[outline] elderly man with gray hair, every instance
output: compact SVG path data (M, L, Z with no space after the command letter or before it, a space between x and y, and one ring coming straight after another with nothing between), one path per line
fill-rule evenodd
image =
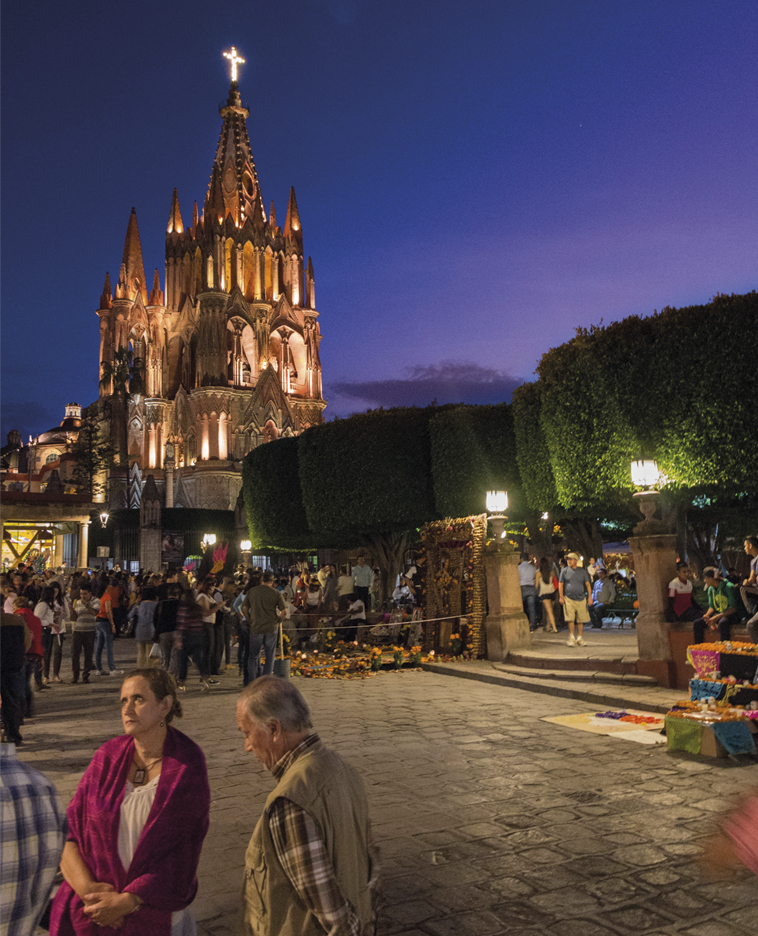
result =
M358 772L333 751L325 747L313 729L308 705L296 687L277 676L263 676L246 686L238 700L236 718L248 753L252 753L273 775L277 783L266 802L247 849L245 867L243 932L249 936L359 936L373 932L375 872L365 787Z

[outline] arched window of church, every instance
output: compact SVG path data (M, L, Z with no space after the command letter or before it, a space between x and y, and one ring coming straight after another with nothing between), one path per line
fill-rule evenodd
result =
M58 452L50 452L46 458L46 463L50 463L59 460L60 456Z
M193 273L192 260L190 254L185 254L182 263L182 287L185 294L190 295L194 295L193 285Z
M202 291L202 255L199 247L195 251L194 262L192 287L190 292L193 296Z
M247 300L253 300L254 296L255 282L254 264L255 262L254 250L252 245L249 241L244 244L243 251L243 268L244 290L244 295Z
M225 283L224 287L226 291L230 292L235 282L234 243L232 239L228 238L225 242L224 267L225 275Z

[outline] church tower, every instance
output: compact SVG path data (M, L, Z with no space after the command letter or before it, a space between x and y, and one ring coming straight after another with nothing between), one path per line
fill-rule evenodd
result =
M247 129L248 108L242 103L236 78L237 52L231 49L232 79L227 102L220 108L221 130L201 213L197 201L185 224L176 188L171 199L166 233L165 294L156 269L150 286L146 278L135 209L130 215L118 279L113 291L109 274L99 303L101 402L124 476L152 474L157 487L163 488L167 443L173 451L177 506L233 510L241 485L241 460L252 447L280 436L291 436L323 421L319 328L312 260L304 261L302 227L294 189L290 190L284 227L278 227L273 201L267 216ZM111 506L135 506L133 492L129 502Z

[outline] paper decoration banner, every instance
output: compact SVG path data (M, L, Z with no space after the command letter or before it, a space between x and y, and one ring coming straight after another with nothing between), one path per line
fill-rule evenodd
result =
M718 681L712 681L700 679L692 679L690 682L690 697L691 701L696 701L702 699L706 699L712 696L718 701L724 692L725 684Z
M700 754L703 732L703 725L698 722L683 718L672 716L666 716L665 722L669 750L683 750L693 754Z
M720 652L712 650L701 650L690 646L687 650L687 659L695 669L698 677L701 679L715 679L720 669Z
M729 755L744 754L756 754L756 745L752 733L746 722L730 722L714 723L712 727L715 737L723 746Z

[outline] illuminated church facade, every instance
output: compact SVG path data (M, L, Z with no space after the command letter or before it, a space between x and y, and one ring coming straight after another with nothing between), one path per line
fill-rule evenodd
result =
M100 323L100 399L97 404L103 432L109 435L118 455L120 483L110 485L110 509L142 506L142 492L151 474L150 491L159 491L164 507L234 510L241 487L241 458L254 447L281 436L293 436L324 420L319 346L321 340L311 259L304 264L302 229L294 189L290 193L283 228L278 225L273 202L266 213L246 127L247 110L241 102L236 79L236 62L232 60L232 83L227 102L220 110L222 128L202 210L183 217L175 189L166 231L165 292L156 269L151 286L146 280L136 214L132 209L119 275L113 290L107 274L98 312ZM113 376L128 350L141 369L141 390L120 407Z

